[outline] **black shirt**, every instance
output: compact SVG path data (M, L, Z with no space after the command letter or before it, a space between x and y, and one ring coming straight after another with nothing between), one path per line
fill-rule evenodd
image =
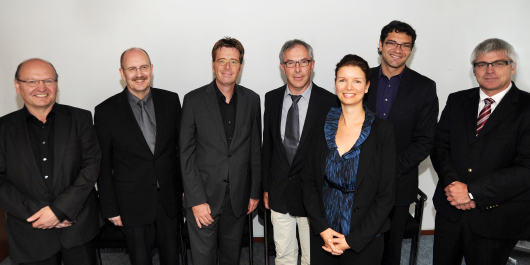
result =
M35 160L41 174L41 176L44 180L48 188L49 200L50 202L55 200L53 189L53 176L54 154L55 118L55 104L46 118L46 123L43 123L30 113L24 105L23 111L25 115L28 131L28 133ZM67 217L51 203L49 206L61 223Z
M234 133L235 127L236 110L237 102L237 94L234 87L234 92L232 97L229 103L226 103L226 97L222 94L215 81L214 84L218 102L221 116L227 142L229 147Z

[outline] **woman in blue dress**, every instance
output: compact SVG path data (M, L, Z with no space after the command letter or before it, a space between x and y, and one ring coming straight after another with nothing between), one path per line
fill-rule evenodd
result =
M335 78L336 93L341 103L341 108L332 108L329 112L326 120L315 133L314 144L309 155L303 176L303 196L312 231L311 244L311 264L380 264L384 245L383 235L390 227L389 214L394 204L396 169L396 158L395 141L392 125L387 121L377 118L375 113L363 107L363 98L369 87L369 66L365 60L355 55L347 55L336 65Z

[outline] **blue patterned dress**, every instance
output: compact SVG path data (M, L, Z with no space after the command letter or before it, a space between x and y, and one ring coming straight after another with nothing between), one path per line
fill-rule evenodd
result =
M340 156L337 147L335 139L338 126L338 122L342 112L342 108L332 108L328 113L324 127L326 140L328 148L328 153L326 159L326 165L324 177L323 194L326 221L332 229L347 236L350 232L351 214L354 198L357 173L361 146L370 133L372 124L375 119L375 114L365 108L365 118L360 135L353 147L347 152Z

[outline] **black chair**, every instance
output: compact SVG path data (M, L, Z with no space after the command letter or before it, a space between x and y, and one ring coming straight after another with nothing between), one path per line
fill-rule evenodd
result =
M116 249L123 249L125 255L127 252L127 244L125 238L125 236L122 231L120 227L115 226L109 221L105 219L105 223L100 229L100 233L97 238L96 249L99 264L102 265L101 249L105 249L109 248Z
M423 217L424 205L427 198L426 194L419 189L418 190L418 195L416 199L413 203L415 204L414 216L410 215L407 221L404 237L406 239L411 239L411 244L409 261L409 265L417 265L417 258L419 246L419 242L421 234L421 230Z

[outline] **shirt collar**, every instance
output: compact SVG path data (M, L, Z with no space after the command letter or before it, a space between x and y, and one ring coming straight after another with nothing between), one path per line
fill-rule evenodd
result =
M483 89L479 89L480 101L482 102L487 98L491 98L496 102L493 102L499 104L500 102L503 98L508 92L512 87L512 83L510 83L510 85L504 90L490 97L485 94L482 90Z
M380 64L379 68L379 72L378 79L379 79L383 76L387 77L382 73L382 67ZM405 66L401 73L397 75L395 76L398 76L401 80L401 78L406 70L408 68ZM389 77L386 78L389 79Z
M226 102L226 98L222 93L218 87L215 80L214 79L213 85L214 83L214 89L216 93L216 96L219 102ZM237 92L236 92L237 90L235 86L234 85L234 90L232 98L234 98L236 96Z
M130 103L134 105L138 103L141 100L138 98L133 94L126 88L127 94L128 99ZM148 93L146 95L142 100L143 100L145 105L147 105L151 103L152 99L151 88Z
M301 94L302 98L306 100L306 101L310 101L309 100L311 93L313 84L311 81L310 84L308 88ZM286 84L286 88L284 94L284 99L288 97L290 97L291 93L289 89L288 84Z
M27 120L31 118L37 120L38 120L34 115L30 113L26 106L24 104L23 111L24 115L26 119ZM55 112L56 104L54 103L51 110L48 114L46 120L49 120L50 117L54 116Z

